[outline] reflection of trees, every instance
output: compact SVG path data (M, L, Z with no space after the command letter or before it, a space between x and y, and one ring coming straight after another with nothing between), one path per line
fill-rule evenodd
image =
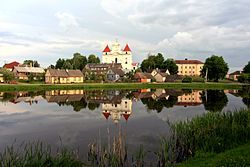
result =
M169 108L173 107L175 103L176 104L178 100L179 99L175 96L171 96L171 94L168 99L164 98L156 99L156 100L152 98L142 98L141 101L144 105L146 105L148 109L152 110L156 110L158 113L161 112L164 107Z
M97 108L99 108L100 104L98 103L88 103L88 106L89 110L93 110L92 111L96 109Z
M64 102L60 102L56 103L60 106L62 105L71 106L72 106L74 111L77 112L78 112L83 109L87 107L87 103L86 103L85 99L81 99L80 101Z
M206 110L213 112L223 111L221 110L227 105L228 101L228 99L226 95L223 90L207 90L207 94L205 91L203 91L202 96L202 101Z
M5 102L15 99L13 98L15 98L15 94L13 93L3 93L2 100L0 101Z

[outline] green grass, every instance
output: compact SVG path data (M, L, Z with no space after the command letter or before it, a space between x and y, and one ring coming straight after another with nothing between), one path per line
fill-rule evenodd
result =
M179 89L242 89L242 84L234 83L227 84L223 83L86 83L82 84L58 84L54 85L46 84L12 84L14 85L2 84L0 86L0 91L28 91L49 90L61 90L80 89L136 89L151 88L155 89L157 88L161 88L168 89L166 88Z
M218 154L212 153L200 153L198 154L194 157L180 164L176 165L178 167L223 167L221 166L228 167L245 167L250 166L250 141L249 143L242 145L238 147Z

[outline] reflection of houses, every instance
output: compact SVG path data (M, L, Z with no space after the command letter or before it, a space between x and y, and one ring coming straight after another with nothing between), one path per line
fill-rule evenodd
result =
M83 83L83 75L81 71L79 70L69 70L61 69L63 70L55 69L48 69L45 75L45 83L52 84L58 84L75 83Z
M46 91L45 96L46 94L46 100L49 102L54 102L58 103L63 102L71 102L80 101L84 96L84 91L82 90L54 90L50 91Z
M108 119L110 115L112 119L115 123L118 123L122 116L123 116L126 121L127 121L132 112L132 100L124 98L119 100L121 101L118 104L116 100L116 103L113 102L109 103L103 103L102 106L102 110L103 114L107 120Z
M180 96L178 96L178 101L176 105L183 106L196 106L202 104L202 102L201 95L202 91L199 91L195 90L190 93L184 94Z
M136 99L151 98L155 100L155 99L159 99L163 98L168 99L168 98L170 95L173 96L178 96L182 94L181 91L169 89L157 89L154 91L149 90L151 89L141 89L141 90L134 92L133 93L133 94Z
M45 72L44 69L39 67L19 67L15 66L13 70L14 76L19 79L24 80L28 80L30 75L31 76L32 76L34 80L42 79L44 77L42 76Z
M27 103L31 105L35 103L36 104L41 100L44 98L40 95L36 96L31 95L29 92L17 92L13 94L13 98L9 100L11 101L9 102L16 104L22 102Z

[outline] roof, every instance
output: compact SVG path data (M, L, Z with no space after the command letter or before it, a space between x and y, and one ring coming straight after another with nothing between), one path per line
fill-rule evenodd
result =
M81 71L79 70L73 70L57 69L48 69L49 72L51 76L62 77L82 77L83 75Z
M15 61L8 64L6 64L2 67L5 68L12 68L10 69L14 68L14 67L19 65L21 63L19 63Z
M85 65L88 66L90 68L102 68L107 67L107 68L111 65L105 64L107 63L103 64L104 63L100 64L93 64L95 63L91 64L93 63Z
M235 71L235 72L228 74L231 75L240 75L241 73L241 71Z
M53 76L67 77L68 77L68 72L67 74L66 70L54 69L50 69L46 70L49 71L50 75Z
M15 66L14 69L15 69L19 72L28 73L44 73L45 72L43 68L39 67L21 67Z
M137 72L134 76L135 79L153 79L154 77L149 73L147 73Z
M83 73L79 70L67 70L69 71L66 70L69 76L74 77L82 77L83 75Z
M128 45L127 43L124 49L125 52L131 52L131 50Z
M204 64L204 63L198 60L175 60L176 64Z
M112 67L111 69L114 73L119 75L120 76L124 76L125 73L123 73L125 72L120 69Z
M107 45L103 51L104 52L111 52L111 51L108 45Z

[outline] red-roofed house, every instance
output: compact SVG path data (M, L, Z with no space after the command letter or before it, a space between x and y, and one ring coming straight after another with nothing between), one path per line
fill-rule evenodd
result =
M4 65L3 68L4 68L10 71L13 71L14 67L18 66L21 64L15 61Z
M204 63L198 60L190 60L187 59L183 60L175 60L176 64L178 67L178 75L191 76L200 76L201 72L200 72L202 69L204 65Z

